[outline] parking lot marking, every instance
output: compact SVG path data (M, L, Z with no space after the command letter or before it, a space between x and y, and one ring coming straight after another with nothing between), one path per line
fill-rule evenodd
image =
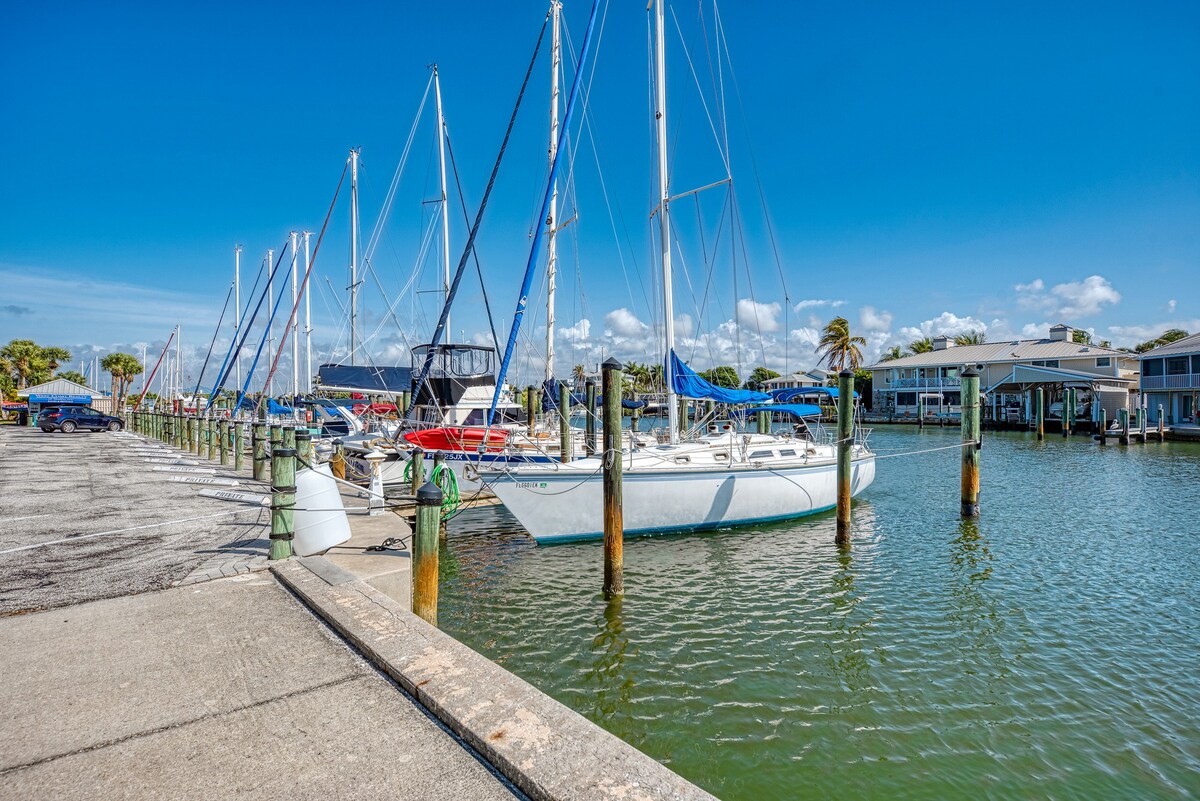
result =
M214 518L248 511L245 507L228 511L174 520L136 526L127 528L70 537L34 544L0 550L1 555L64 543L114 534L195 521Z

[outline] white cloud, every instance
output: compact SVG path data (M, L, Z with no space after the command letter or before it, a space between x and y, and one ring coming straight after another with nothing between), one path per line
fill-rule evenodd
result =
M904 343L923 338L944 335L951 337L973 331L987 332L988 328L987 324L983 321L970 316L960 317L950 312L944 312L935 318L924 321L917 326L908 326L900 329L899 334Z
M675 317L675 333L677 337L691 337L695 332L695 325L694 321L690 315L685 313Z
M1150 324L1139 324L1124 326L1107 326L1108 336L1097 336L1096 339L1110 339L1115 347L1132 347L1143 342L1156 338L1168 329L1180 329L1195 333L1200 332L1200 318L1176 319Z
M804 309L817 307L828 306L832 308L837 308L845 304L845 300L818 299L806 299L799 302L795 305L794 310L798 312Z
M1167 312L1172 315L1175 311L1177 306L1177 301L1174 299L1170 299L1167 304Z
M781 304L775 302L769 303L760 303L750 299L743 298L737 301L737 322L744 327L760 333L770 333L779 331L781 327L778 317L782 310Z
M649 331L649 326L644 323L626 308L622 307L609 312L605 317L606 327L611 334L620 337L636 337L645 336Z
M581 344L589 341L591 324L587 318L582 318L573 326L557 329L556 333L558 338L570 343Z
M865 306L860 309L860 324L863 330L869 332L883 332L890 331L893 316L888 311L877 312L875 308L871 306Z
M1066 321L1076 318L1094 315L1105 305L1114 305L1121 300L1121 296L1106 278L1098 275L1092 275L1080 281L1057 284L1047 291L1044 282L1038 278L1029 283L1015 285L1018 303L1022 308L1039 311Z

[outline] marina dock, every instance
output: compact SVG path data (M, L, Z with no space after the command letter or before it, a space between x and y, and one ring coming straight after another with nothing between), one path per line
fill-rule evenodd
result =
M352 540L326 556L267 562L267 507L198 495L201 485L169 480L187 474L152 471L150 460L182 455L154 440L126 433L52 435L8 426L0 430L0 665L8 679L0 693L0 799L192 797L384 798L705 799L712 796L408 612L409 556L403 545L367 552L364 544L409 536L400 515L351 514ZM263 483L200 458L213 477L236 481L238 492L262 492Z

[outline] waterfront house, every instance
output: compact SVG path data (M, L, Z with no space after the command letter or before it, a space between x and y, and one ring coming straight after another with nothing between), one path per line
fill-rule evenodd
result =
M1140 387L1146 405L1148 419L1154 423L1158 422L1160 405L1163 410L1164 422L1169 425L1195 420L1200 412L1200 334L1194 334L1171 343L1154 348L1140 356L1141 370Z
M836 374L819 368L813 368L812 370L793 373L764 381L760 387L761 391L766 392L777 389L824 387L829 386L831 382L836 379Z
M1135 355L1073 340L1073 328L1061 324L1051 327L1045 339L1006 340L975 345L958 345L946 335L933 338L933 351L869 365L873 378L873 407L877 413L900 418L917 416L921 411L930 416L958 416L960 400L960 373L968 364L980 371L980 386L984 396L983 419L1026 424L1035 418L1035 390L1043 388L1047 417L1058 417L1064 388L1076 388L1080 405L1076 413L1083 419L1095 419L1103 407L1111 421L1119 409L1130 408L1130 392L1137 389L1138 361Z

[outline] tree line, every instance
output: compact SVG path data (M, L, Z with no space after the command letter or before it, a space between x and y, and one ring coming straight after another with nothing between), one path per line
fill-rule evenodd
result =
M30 339L14 339L0 349L0 393L6 400L17 400L17 392L58 378L65 379L84 386L88 385L88 379L80 372L73 370L57 371L61 365L71 361L72 355L67 349L56 346L42 346ZM114 351L100 360L100 367L111 375L117 409L123 409L129 388L135 377L143 372L142 364L134 355Z

